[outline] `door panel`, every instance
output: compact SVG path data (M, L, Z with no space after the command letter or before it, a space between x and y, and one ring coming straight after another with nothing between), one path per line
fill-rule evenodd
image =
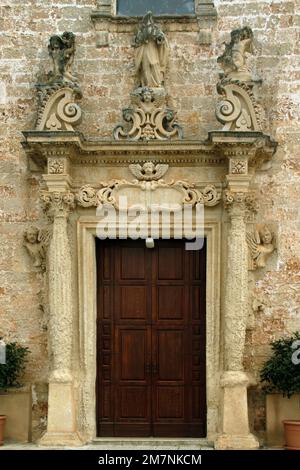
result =
M205 273L206 267L205 250L198 252L186 251L182 240L157 241L154 249L145 249L145 241L97 241L98 292L97 345L97 420L98 436L164 436L169 437L206 436L205 356Z

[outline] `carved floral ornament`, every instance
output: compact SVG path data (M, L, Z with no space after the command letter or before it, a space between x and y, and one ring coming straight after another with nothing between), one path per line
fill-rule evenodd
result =
M164 180L154 181L141 181L135 180L131 182L124 180L113 180L106 184L102 184L100 189L96 189L89 185L84 186L77 192L76 199L78 204L84 207L96 207L102 204L110 204L118 208L118 193L123 189L137 189L142 192L146 192L150 193L160 189L166 188L172 190L174 190L180 194L180 200L181 204L188 204L193 206L198 203L201 203L211 207L217 205L222 197L214 185L207 186L201 191L196 185L183 181L175 181L165 182Z
M65 173L65 164L64 160L60 159L50 158L48 158L48 173L51 174L61 174Z

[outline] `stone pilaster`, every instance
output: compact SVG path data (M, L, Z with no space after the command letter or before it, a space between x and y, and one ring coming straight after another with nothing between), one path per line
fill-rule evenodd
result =
M249 380L243 369L243 358L248 310L248 266L245 217L249 207L249 193L247 189L249 185L249 177L245 176L239 182L236 177L228 176L229 189L224 192L224 203L229 215L229 223L227 249L227 261L225 291L224 320L224 372L221 379L222 395L222 413L221 418L222 434L217 438L216 449L249 449L258 447L258 441L249 431L247 396L247 388Z
M48 277L49 281L49 307L50 313L49 326L51 361L51 369L49 379L48 418L47 431L39 443L45 445L78 445L80 441L76 431L76 422L74 386L72 372L72 350L73 328L72 286L71 257L68 235L68 219L70 211L75 205L72 192L44 191L41 196L46 212L53 220L53 232L49 249Z

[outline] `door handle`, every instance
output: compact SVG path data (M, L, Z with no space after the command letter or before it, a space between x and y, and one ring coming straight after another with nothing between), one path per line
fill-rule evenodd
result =
M157 362L156 364L155 362L152 366L152 371L153 375L156 375L158 372Z
M151 363L146 363L145 370L146 368L146 373L149 374L151 373L152 367Z

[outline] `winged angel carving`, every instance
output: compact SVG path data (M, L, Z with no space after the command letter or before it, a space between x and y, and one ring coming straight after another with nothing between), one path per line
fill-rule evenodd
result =
M275 248L274 243L274 236L270 230L266 225L257 227L254 231L247 233L247 242L249 250L249 269L254 270L258 268L261 268L266 266L267 259L272 252L273 252Z
M50 242L51 234L49 229L38 229L37 227L31 226L25 231L24 236L24 244L29 254L33 260L33 265L40 268L45 269L46 265L46 254L47 248Z
M169 164L159 164L155 165L154 163L150 162L146 162L142 165L138 164L133 164L129 165L129 168L132 173L138 180L143 181L160 180L165 174L169 168Z

